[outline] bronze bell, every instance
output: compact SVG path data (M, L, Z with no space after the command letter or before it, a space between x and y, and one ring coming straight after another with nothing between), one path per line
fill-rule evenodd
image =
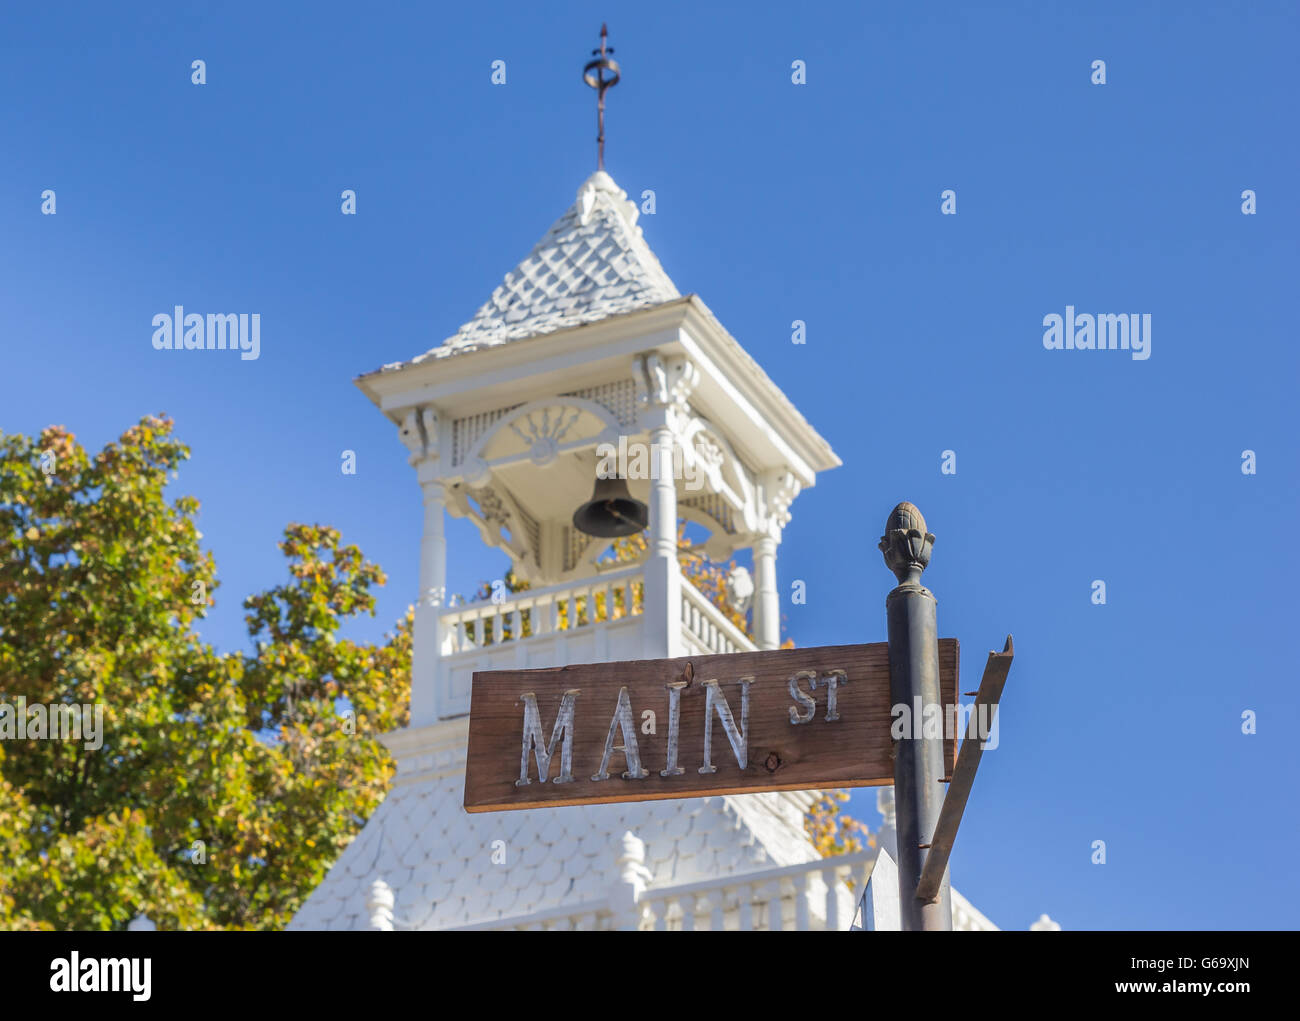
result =
M576 510L572 518L574 527L586 534L601 538L613 538L631 535L645 529L648 524L648 507L631 496L626 480L621 478L603 478L597 477L592 498Z

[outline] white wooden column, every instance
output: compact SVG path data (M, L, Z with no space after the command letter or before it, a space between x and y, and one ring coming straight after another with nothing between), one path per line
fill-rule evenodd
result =
M677 496L672 464L674 434L664 417L651 427L651 479L647 543L649 550L645 573L644 638L644 654L646 658L669 658L684 655L685 651L681 628L681 590L682 580L677 553Z
M752 548L755 573L754 631L757 645L762 650L777 649L780 643L780 599L777 584L776 568L777 540L768 534L757 539Z
M446 567L445 515L446 495L441 481L420 479L424 500L424 515L419 568L419 596L415 606L412 644L411 725L420 726L436 723L439 718L442 698L439 664L442 646L439 617L445 603Z

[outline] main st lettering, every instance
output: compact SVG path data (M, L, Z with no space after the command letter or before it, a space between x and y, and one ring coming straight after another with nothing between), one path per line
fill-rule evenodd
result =
M581 688L564 692L549 741L545 740L535 692L521 693L524 709L519 779L514 782L518 788L535 782L529 776L529 754L533 754L540 782L546 782L558 744L560 754L559 775L550 781L557 784L572 782L576 700L581 694ZM717 680L705 680L705 705L703 762L697 771L703 775L718 771L712 760L713 721L716 714L741 771L747 767L751 676L738 679L740 691L739 723ZM648 778L650 771L642 766L633 709L627 686L621 687L606 736L600 767L590 778L596 783L608 779L610 760L614 752L622 752L626 764L622 779L633 780ZM837 669L821 672L801 669L789 678L787 687L794 704L788 707L790 725L804 725L815 719L817 704L811 693L821 685L827 689L825 722L838 721L837 688L848 681L846 671ZM682 690L689 682L679 681L666 683L668 706L667 762L658 775L667 778L686 773L678 761ZM616 734L622 737L622 746L615 745Z

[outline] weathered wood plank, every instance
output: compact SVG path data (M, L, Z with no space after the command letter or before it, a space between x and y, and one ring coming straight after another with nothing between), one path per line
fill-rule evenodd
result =
M888 644L875 643L535 669L476 672L473 676L464 806L471 812L819 788L885 785L893 782ZM959 648L955 638L939 641L941 691L945 706L956 704ZM956 758L956 738L945 736L945 762L949 776ZM797 696L789 687L797 674Z

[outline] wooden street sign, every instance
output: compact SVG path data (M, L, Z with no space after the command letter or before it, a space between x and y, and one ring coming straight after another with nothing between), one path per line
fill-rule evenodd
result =
M473 674L464 806L470 812L651 800L771 791L885 785L894 783L894 772L888 644L880 643L518 670L482 671ZM939 640L940 694L948 720L957 704L958 641ZM956 737L944 727L944 772L950 778L956 758Z

